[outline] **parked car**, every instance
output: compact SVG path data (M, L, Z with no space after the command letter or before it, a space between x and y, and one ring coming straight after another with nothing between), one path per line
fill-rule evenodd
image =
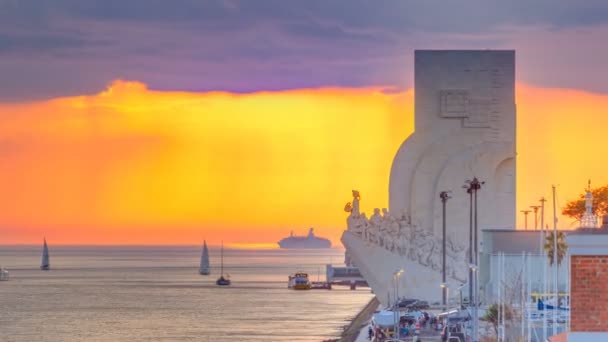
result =
M457 341L465 342L465 336L461 326L457 324L453 324L449 325L445 325L443 329L441 335L441 341L447 342L451 342L455 337L459 340ZM448 329L449 331L449 340L448 337Z
M416 310L426 310L430 308L428 302L424 301L417 301L416 303L412 304L412 308Z
M417 300L415 299L403 299L399 301L398 307L402 308L406 308L411 306L413 304L417 302Z

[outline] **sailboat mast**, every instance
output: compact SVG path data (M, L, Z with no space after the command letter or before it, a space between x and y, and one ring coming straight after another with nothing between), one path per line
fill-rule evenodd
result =
M544 222L544 217L545 205L546 199L542 196L540 200L541 204L541 216L540 221L541 228L540 239L540 244L539 249L540 247L539 253L542 255L544 251L544 245L546 241L545 240L546 236Z
M557 233L557 226L556 203L556 187L552 185L553 195L553 208L554 220L553 218L554 223L553 250L553 260L555 267L555 272L554 276L555 280L555 295L556 293L553 315L554 319L553 326L553 335L557 335L557 323L556 325L557 317L557 308L559 305L559 299L558 276L558 272L559 268L558 264Z
M223 240L221 243L221 275L223 278Z

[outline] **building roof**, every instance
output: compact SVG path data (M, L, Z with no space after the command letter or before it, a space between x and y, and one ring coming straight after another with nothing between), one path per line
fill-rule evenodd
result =
M608 333L604 332L565 332L560 334L548 337L549 342L587 342L608 341Z
M521 254L522 252L533 253L540 253L540 248L541 230L525 230L503 229L484 229L482 232L482 252L490 254L501 252L508 254ZM558 230L567 234L574 232L571 230Z

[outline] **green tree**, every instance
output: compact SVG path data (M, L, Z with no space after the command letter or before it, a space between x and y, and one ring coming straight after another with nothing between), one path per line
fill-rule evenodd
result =
M596 215L603 216L608 214L608 185L594 189L590 190L593 196L593 214ZM562 210L562 214L569 217L579 220L581 219L586 210L585 207L585 198L586 192L579 195L578 199L568 202Z
M558 265L560 265L567 251L568 246L565 240L565 236L563 232L559 231L557 233L558 240L557 238L557 251L558 249L557 257L557 261ZM550 261L550 265L554 265L554 238L555 234L550 231L545 240L544 249L547 253Z
M499 310L504 306L504 321L512 320L513 316L513 312L510 306L506 304L493 304L488 307L485 314L481 319L490 323L494 328L495 333L498 337L499 314Z

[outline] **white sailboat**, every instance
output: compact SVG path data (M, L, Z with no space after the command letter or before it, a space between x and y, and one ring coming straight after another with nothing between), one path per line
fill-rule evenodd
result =
M49 254L46 239L44 239L44 241L42 257L40 269L43 270L50 270Z
M204 243L201 258L199 272L202 275L209 275L210 273L209 255L208 250L206 243L206 241L204 241Z
M224 278L223 271L223 243L222 241L221 250L221 274L220 278L217 279L216 284L219 286L227 286L231 285L231 281L229 278L229 276L225 277Z
M9 279L9 274L8 270L3 267L0 266L0 281L8 281Z

